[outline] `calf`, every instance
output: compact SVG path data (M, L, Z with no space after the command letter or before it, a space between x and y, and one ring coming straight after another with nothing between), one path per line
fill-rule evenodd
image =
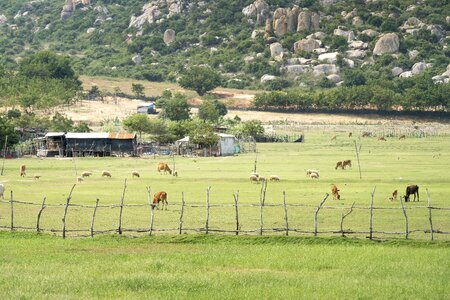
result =
M335 169L341 168L344 169L343 164L343 163L344 162L341 161L337 162Z
M342 165L342 169L345 169L348 165L351 169L352 165L352 164L351 160L347 160L343 161Z
M394 201L395 200L396 201L397 200L398 192L396 189L392 194L392 195L389 199L389 200Z
M406 188L406 195L404 196L405 202L409 202L410 200L410 195L413 194L414 194L414 200L412 201L416 201L416 195L418 200L417 201L420 201L419 194L419 187L416 185L411 185Z
M340 200L339 190L335 184L332 184L331 191L333 196L333 200L334 199Z
M157 167L157 171L161 174L161 170L162 172L163 170L165 175L168 171L171 176L172 172L172 171L166 163L159 162Z
M154 208L157 204L157 208L159 209L159 205L161 201L163 205L163 210L165 205L167 211L168 202L167 201L167 193L163 191L161 191L156 193L155 192L153 199L153 206Z
M20 168L20 175L21 177L25 177L26 175L26 165L21 165Z

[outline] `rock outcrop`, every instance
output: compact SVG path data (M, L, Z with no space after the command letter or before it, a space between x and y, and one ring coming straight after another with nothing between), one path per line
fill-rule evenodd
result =
M338 68L333 64L319 64L321 65L314 66L313 69L313 74L316 76L329 75L338 73Z
M71 17L72 16L75 9L75 8L74 4L72 0L65 0L65 3L61 12L60 17L62 21L63 21Z
M394 53L398 52L399 48L399 40L398 36L394 33L387 33L389 34L382 35L378 40L375 45L373 52L374 55L381 55L387 53Z
M273 58L277 61L281 61L284 55L283 51L283 47L282 46L279 42L275 42L275 43L270 44L270 50L272 59Z
M5 15L0 15L0 25L5 25L8 19L7 18Z
M411 70L412 75L416 75L421 73L427 68L427 64L423 62L419 62L415 64L414 64Z
M317 13L306 10L301 12L300 12L298 16L297 29L298 32L307 31L314 31L318 30L320 21L320 17Z
M338 52L335 52L331 53L327 53L321 54L318 56L318 60L321 61L327 62L332 64L336 62L337 62L337 58Z
M163 39L165 44L168 45L175 41L176 34L174 30L172 29L168 29L164 32Z
M142 29L143 25L147 22L151 24L156 22L163 18L169 18L175 15L182 13L187 4L185 0L154 0L143 6L142 10L142 14L138 16L132 16L128 27L134 27L138 29ZM162 13L166 8L168 12L166 16Z
M311 52L315 49L320 47L320 41L318 41L314 39L303 39L294 43L294 52L303 51Z
M263 0L256 0L255 2L243 8L242 12L248 19L250 23L254 23L257 25L263 24L265 21L267 17L269 17L270 13L270 9L268 4Z
M260 78L260 82L263 83L263 84L268 82L271 81L275 80L278 77L271 75L266 74L264 75Z

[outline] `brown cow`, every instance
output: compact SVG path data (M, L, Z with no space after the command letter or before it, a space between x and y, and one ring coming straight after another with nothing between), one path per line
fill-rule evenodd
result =
M21 165L20 168L20 175L21 177L25 177L26 175L26 165Z
M351 160L344 160L342 163L342 169L345 169L348 165L351 169L352 166L352 164Z
M351 138L352 136L352 132L349 132L348 137Z
M398 192L396 189L392 194L392 195L389 199L389 200L394 201L394 200L397 201Z
M405 135L401 135L399 138L399 140L404 139L406 139L406 136Z
M167 193L163 191L161 191L156 193L155 192L153 199L153 206L154 208L157 204L157 208L159 209L159 205L161 201L163 205L163 210L165 205L167 211L168 202L167 201Z
M411 194L414 194L414 200L412 201L416 201L416 194L417 196L418 201L420 201L419 194L419 187L416 185L411 185L406 188L406 195L404 196L405 202L407 202L411 200L409 199Z
M159 162L161 163L158 163L157 169L160 174L161 174L161 170L162 172L163 170L165 175L168 171L170 175L172 175L172 171L166 163Z
M337 162L335 169L341 168L344 169L343 164L343 163L344 162L341 161Z
M340 200L339 190L335 184L332 184L331 190L333 197L333 199L336 199L337 197L337 200Z

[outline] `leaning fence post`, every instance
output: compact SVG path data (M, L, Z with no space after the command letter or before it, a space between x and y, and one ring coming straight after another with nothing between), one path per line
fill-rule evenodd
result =
M357 158L358 166L359 171L360 179L362 179L361 167L360 165L359 152L356 141L355 139L354 141L356 154Z
M237 191L234 195L233 194L234 198L236 217L236 235L240 234L239 233L239 220L238 207L239 191Z
M262 202L263 207L265 203L265 198L267 186L267 181L268 180L264 179L263 178L260 192L260 202Z
M406 211L404 205L403 201L403 197L400 197L400 201L402 208L405 219L405 239L408 239L409 232L408 225L408 219Z
M13 231L14 229L14 211L13 202L14 204L13 197L13 191L11 191L10 194L10 214L11 212L10 219L10 230Z
M71 198L72 193L76 185L77 184L74 184L71 189L69 194L66 200L66 203L64 209L64 214L62 220L63 225L62 232L62 237L65 238L66 236L66 217L68 209L68 208Z
M371 194L370 211L369 228L369 239L372 240L373 236L373 203L374 195L376 187L375 185Z
M154 212L155 204L154 206L151 200L151 188L149 187L147 187L148 201L150 209L151 217L150 221L150 225L149 236L151 236L153 231L154 217Z
M433 240L434 238L433 234L434 230L433 231L432 216L432 211L430 195L427 187L426 190L426 191L428 199L428 204L427 206L429 211L429 215L430 231L430 239Z
M283 199L284 215L286 231L286 236L290 235L289 234L288 217L288 212L286 204L286 193L287 192L283 191Z
M264 205L262 197L260 200L260 222L259 235L262 235L263 233L263 207ZM264 185L264 182L263 183Z
M98 197L96 200L96 202L93 213L91 222L90 233L91 237L94 237L94 224L96 213L98 207L99 201Z
M179 225L179 234L182 234L182 228L183 220L182 222L183 217L185 201L184 200L184 192L182 192L182 204L180 212Z
M346 237L345 236L343 228L344 219L350 214L352 213L355 203L354 201L350 209L346 214L342 213L342 216L340 225L341 233L342 237Z
M123 206L125 194L126 188L126 182L127 180L125 178L124 182L124 186L122 195L121 199L120 208L119 216L118 233L121 234L122 234L122 220Z
M209 218L209 207L210 209L209 201L210 191L211 187L209 186L206 191L206 214L205 229L205 233L208 234Z
M42 213L46 206L45 207L46 197L44 197L42 202L41 207L38 213L37 218L36 228L37 232L40 232L40 218Z
M318 233L317 226L317 219L318 213L320 209L321 208L328 197L329 195L330 194L326 193L324 198L322 200L319 205L316 209L314 217L314 236L317 236L317 231Z

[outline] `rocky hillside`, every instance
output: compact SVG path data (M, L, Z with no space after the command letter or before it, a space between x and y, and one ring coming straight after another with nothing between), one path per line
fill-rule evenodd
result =
M266 86L277 88L291 86L322 87L326 88L341 84L345 78L357 79L361 72L366 80L377 79L408 78L424 72L429 74L435 82L449 82L450 66L449 32L450 28L450 5L448 1L436 0L278 0L272 1L218 0L214 1L198 0L30 0L0 1L0 58L3 66L14 68L17 61L28 53L43 49L47 49L72 56L77 71L82 74L128 77L156 81L175 81L183 69L191 65L209 65L224 74L224 85L237 88Z

